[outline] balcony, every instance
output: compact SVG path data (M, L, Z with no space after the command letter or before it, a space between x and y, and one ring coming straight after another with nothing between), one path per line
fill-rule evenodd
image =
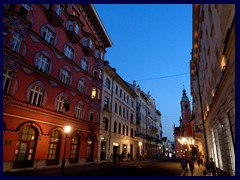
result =
M85 53L87 56L91 56L94 52L93 48L92 50L93 46L93 43L90 37L83 37L83 49Z
M52 24L56 26L60 26L63 22L63 20L61 16L62 14L62 12L64 8L63 6L59 7L59 6L55 4L56 5L52 5L47 8L46 15L48 19L51 23Z
M77 33L73 30L67 30L67 35L71 42L74 43L81 41L80 40L80 38L78 34L75 34Z
M154 126L150 126L150 129L152 133L157 133L158 129Z

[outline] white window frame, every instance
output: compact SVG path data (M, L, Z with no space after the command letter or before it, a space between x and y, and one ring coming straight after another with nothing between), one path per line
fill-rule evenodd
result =
M76 115L75 113L76 118L81 119L83 118L84 112L84 105L83 105L80 103L79 102L76 106Z
M86 93L86 82L82 80L79 80L78 83L78 90L81 92Z
M74 52L73 48L68 45L66 45L65 50L65 56L72 60L73 58Z
M51 29L46 26L45 25L43 32L43 39L49 43L49 44L53 45L54 43L55 38L55 34Z
M4 93L8 93L9 91L9 90L11 83L13 75L13 72L5 68L4 67L3 78L3 91Z
M42 106L42 104L44 93L44 89L42 87L35 85L33 85L30 91L29 99L29 103L37 106Z
M87 60L83 58L81 61L81 68L85 70L86 71L88 71L88 65L89 65Z
M58 112L62 112L63 114L64 110L65 112L64 105L66 102L66 98L65 97L60 95L61 96L58 96L56 108L57 113Z
M50 61L45 55L41 54L41 56L40 54L37 60L37 67L40 71L45 72L47 73L49 68L50 62Z
M21 35L15 31L13 33L12 39L10 45L10 49L18 53L20 49L21 45L21 43L23 39Z
M70 78L71 74L68 70L64 69L62 69L61 76L61 82L62 82L67 85L69 85L70 81Z

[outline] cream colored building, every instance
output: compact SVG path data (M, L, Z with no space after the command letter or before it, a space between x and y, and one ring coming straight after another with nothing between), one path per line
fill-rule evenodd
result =
M161 111L157 110L154 98L149 94L151 93L147 93L143 92L138 84L137 86L135 81L134 80L133 87L135 91L138 96L136 99L136 114L137 112L136 121L137 126L136 129L136 137L137 137L139 142L140 142L138 149L138 154L146 153L148 157L153 158L157 158L162 154L163 146L161 141L162 139L162 130L161 115Z
M134 159L136 158L138 143L135 138L136 124L136 108L135 99L137 95L133 90L130 85L126 82L117 74L116 69L111 67L106 61L105 63L104 79L103 88L102 111L102 115L100 123L100 128L99 155L100 161L113 161L116 156L123 153L124 158ZM132 155L129 158L128 153Z
M193 98L192 103L195 128L195 132L194 134L196 142L205 158L208 156L213 158L219 171L223 173L224 172L230 175L235 175L235 102L235 4L195 4L193 7L193 42L192 59L190 63L191 73L191 94Z

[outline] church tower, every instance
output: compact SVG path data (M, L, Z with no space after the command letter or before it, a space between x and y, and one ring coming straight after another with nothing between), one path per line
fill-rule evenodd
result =
M180 102L181 106L181 116L182 114L181 121L181 125L180 123L181 129L181 135L187 137L192 136L192 132L190 123L191 119L191 115L190 102L186 94L186 90L184 88L183 91L182 98Z

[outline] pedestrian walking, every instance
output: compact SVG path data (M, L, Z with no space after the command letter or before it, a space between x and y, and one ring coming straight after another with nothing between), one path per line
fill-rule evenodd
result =
M207 156L205 164L206 170L205 171L207 172L204 172L205 175L210 174L210 163L208 158Z
M189 167L191 174L192 177L194 173L194 161L191 159L189 162Z
M209 164L210 170L213 176L214 176L218 175L216 173L216 165L214 161L213 162L213 158L210 158L210 163Z
M180 162L180 163L182 170L182 175L185 176L186 170L186 161L184 157L182 155L182 158Z

